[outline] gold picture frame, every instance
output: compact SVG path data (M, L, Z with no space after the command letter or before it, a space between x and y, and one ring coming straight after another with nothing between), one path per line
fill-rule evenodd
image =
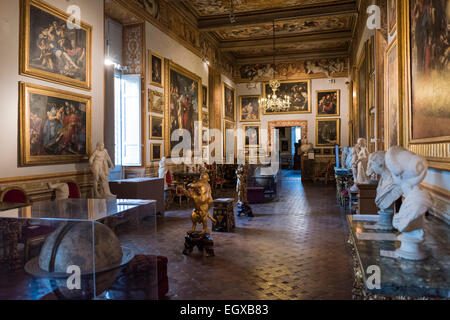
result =
M397 4L397 0L388 0L387 3L387 22L389 34L391 36L393 35L395 30L396 30L397 24L397 11L398 9Z
M234 122L236 121L237 104L236 101L237 101L236 92L235 88L232 87L225 83L223 83L222 88L223 111L223 118L226 120ZM233 95L232 101L233 105L233 115L232 119L230 116L230 112L227 112L227 104L226 106L227 100L227 90L231 91Z
M162 117L151 115L150 116L150 122L149 131L150 139L155 140L163 140L164 134L164 118ZM161 130L160 128L161 134L159 135L157 134L153 127L155 125L157 125L157 121L161 126Z
M84 95L20 81L19 86L20 93L19 98L19 114L20 124L19 129L20 151L20 166L49 165L81 162L88 160L91 153L91 97ZM84 137L84 146L82 143Z
M243 132L244 144L245 148L255 147L259 147L261 144L261 125L259 124L246 124L242 126L243 128ZM246 131L247 133L247 128L257 128L257 143L251 143L250 138L251 137L247 137ZM248 138L248 142L247 140Z
M412 62L411 51L412 45L411 41L410 0L399 1L397 10L401 19L397 22L399 37L399 52L401 52L399 66L399 70L406 70L405 82L402 77L399 77L399 81L402 88L399 105L405 104L406 125L403 129L405 147L411 151L422 156L427 159L430 167L446 170L450 170L450 135L446 135L424 138L414 138L413 132L414 128L413 109L412 97L413 91L413 76L411 68ZM434 91L440 94L447 94L448 88L443 87L442 90ZM433 79L428 79L423 85L433 85ZM427 106L427 108L433 108L432 101ZM440 124L445 123L443 118L440 118ZM429 126L437 122L430 120ZM449 82L448 81L441 81L442 85ZM438 100L435 93L433 99ZM423 88L427 93L430 89ZM442 69L440 77L444 76ZM448 105L449 101L443 101ZM425 120L419 123L425 123Z
M202 107L201 103L202 93L202 82L201 77L177 64L170 60L165 60L165 88L171 88L172 72L179 77L183 77L187 80L191 81L196 84L197 94L197 99L191 99L197 101L198 106L192 106L197 110L198 114L197 119L192 119L201 122L202 120ZM172 124L176 122L171 120L177 115L172 114L170 109L171 99L171 94L170 90L165 90L165 115L164 119L165 131L165 137L167 137L164 142L165 144L165 151L166 157L170 157L172 149L172 143L170 140L171 134L177 128L172 128ZM197 130L198 145L202 146L201 124ZM193 140L195 137L195 127L193 127L191 134ZM193 142L191 146L195 146ZM172 142L175 144L178 142Z
M240 122L256 122L260 121L261 115L259 104L260 95L245 95L239 97L239 116ZM252 104L253 108L254 111L256 107L256 117L246 118L243 117L243 113L244 103L246 103L246 100L247 101Z
M91 65L92 55L92 27L84 22L80 21L79 28L75 27L70 33L75 33L75 39L68 40L69 36L60 38L63 46L71 47L71 55L64 50L56 50L45 41L46 38L43 33L50 34L57 38L56 29L60 32L69 34L69 31L62 29L67 27L67 22L70 18L70 15L42 1L34 0L21 0L21 11L19 61L19 73L21 75L85 90L90 91L92 88L92 73ZM60 59L61 56L65 58L65 66L61 67L55 63L54 59ZM81 46L77 42L78 40L82 42ZM31 48L30 44L36 44Z
M151 160L152 162L156 161L160 161L162 157L162 143L151 143ZM157 156L158 154L158 152L155 152L158 147L159 147L159 157Z
M340 145L340 118L325 118L321 119L316 119L316 134L315 132L316 140L316 147L325 147L337 145ZM332 136L330 137L322 137L325 135L320 133L324 122L328 122L330 124L334 125L335 128L332 127L328 129L329 132L324 134L329 134L333 135L333 129L335 129L336 130L335 135L336 140L334 140L330 143L323 142L328 138L333 138Z
M164 80L164 57L161 56L150 50L148 51L149 81L150 85L151 85L163 88ZM153 73L155 65L153 64L158 63L159 60L159 68L157 64L156 66L158 70L159 74L159 75L155 76ZM157 78L158 76L160 77L160 81L159 82Z
M152 112L162 114L164 113L164 94L158 91L150 89L148 89L148 112Z
M286 80L280 81L280 87L276 93L280 96L284 96L283 90L283 86L287 85L291 85L295 86L301 84L306 84L307 90L307 109L303 110L279 112L270 112L264 109L263 112L264 115L269 115L292 114L307 114L312 112L311 109L312 102L311 101L311 80L310 79L306 80ZM262 84L263 90L263 97L267 99L267 94L272 94L272 90L269 86L268 82ZM291 95L289 95L291 104L293 104L295 101ZM294 88L290 88L291 91Z
M316 116L319 117L335 117L340 115L340 90L338 89L332 89L328 90L316 90ZM336 101L335 112L333 113L320 113L319 110L320 108L319 103L326 95L327 94L336 94Z

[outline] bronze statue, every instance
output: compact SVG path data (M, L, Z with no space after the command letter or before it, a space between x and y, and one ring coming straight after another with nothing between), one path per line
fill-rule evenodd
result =
M215 223L217 221L209 214L209 210L213 204L213 200L212 196L211 189L209 182L209 176L207 173L203 173L200 180L189 185L188 184L189 190L183 189L183 193L188 197L193 199L195 208L191 216L192 224L192 228L191 233L195 232L196 226L198 223L202 223L203 227L201 234L207 234L207 220L208 218Z
M253 217L251 208L248 204L247 197L247 183L248 165L240 164L236 171L237 180L236 185L236 189L238 201L237 205L238 209L237 216L245 215L249 217Z

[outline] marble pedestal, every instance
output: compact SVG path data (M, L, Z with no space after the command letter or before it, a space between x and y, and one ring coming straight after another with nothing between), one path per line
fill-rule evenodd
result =
M417 230L410 232L404 232L400 234L397 238L398 241L401 241L401 247L395 251L396 258L403 258L409 260L423 260L427 258L427 255L422 248L422 244L424 240L424 234L423 230Z
M382 209L378 211L379 219L378 217L378 221L374 226L373 224L373 229L378 230L384 230L389 231L394 230L392 223L394 212L394 210L390 209Z

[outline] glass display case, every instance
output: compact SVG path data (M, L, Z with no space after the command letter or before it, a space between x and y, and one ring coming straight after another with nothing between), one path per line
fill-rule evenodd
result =
M157 266L161 257L154 255L152 244L155 240L156 228L156 200L124 199L67 199L65 200L36 202L31 205L15 208L4 207L0 214L0 251L1 255L0 274L0 299L15 300L106 299L158 299L158 277ZM137 237L141 241L134 241Z

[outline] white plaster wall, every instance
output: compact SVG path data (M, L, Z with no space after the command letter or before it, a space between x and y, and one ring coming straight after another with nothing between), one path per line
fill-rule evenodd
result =
M19 134L18 130L19 114L19 95L18 82L22 81L84 94L92 97L92 141L94 145L99 140L103 140L104 88L104 15L103 0L45 0L50 4L65 11L69 5L78 5L81 9L81 20L93 26L92 53L92 91L79 90L69 87L35 79L19 75L19 31L20 25L19 8L20 0L0 0L0 39L1 43L0 56L0 108L1 112L0 123L0 148L1 152L0 173L0 178L76 171L88 168L88 163L60 165L25 167L19 167L18 162Z
M146 25L146 48L163 57L171 60L175 63L179 65L200 77L202 81L202 85L208 86L208 65L202 62L201 58L196 55L169 36L153 25L147 22ZM147 144L148 142L147 153L147 163L151 163L150 159L151 147L151 143L162 143L162 154L164 154L164 144L162 140L149 140L149 130L146 130ZM154 90L164 93L164 89L159 87L153 86L148 84L147 87ZM152 113L148 113L147 120L149 123L149 116L148 115L153 114L157 116L161 116L161 114ZM149 73L147 76L147 82L149 82ZM148 106L146 102L145 107L148 111ZM148 128L150 124L148 123L146 128Z
M316 93L317 90L323 90L340 89L340 115L336 117L319 117L320 119L333 118L341 118L340 139L340 143L343 147L348 145L349 132L348 129L348 90L346 84L347 78L335 78L336 82L334 83L329 83L328 79L311 79L311 97L312 101L311 110L312 112L308 114L297 114L275 115L266 115L262 114L260 123L262 130L267 131L268 121L279 120L308 120L308 142L315 144L316 117L317 108ZM248 89L247 84L237 84L238 103L239 105L239 96L246 95L262 95L262 87L260 83L256 88ZM243 124L251 124L246 122L247 123L239 123L237 127L241 128ZM262 138L264 141L264 131L262 134Z

